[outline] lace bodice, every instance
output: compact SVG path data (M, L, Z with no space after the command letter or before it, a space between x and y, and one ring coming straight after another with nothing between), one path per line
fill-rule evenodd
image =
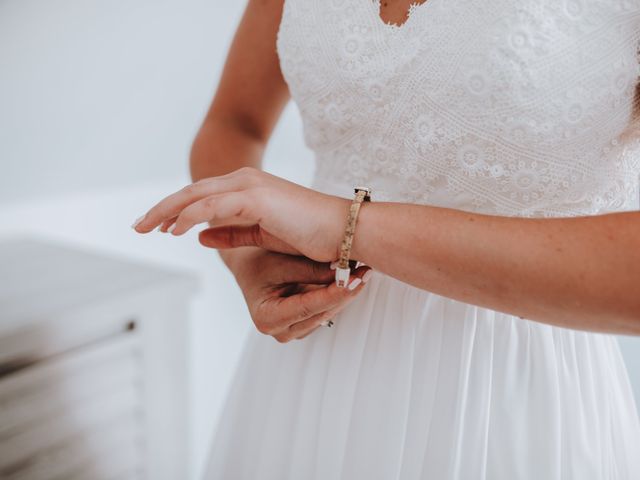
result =
M277 40L281 69L302 116L306 144L316 153L315 185L325 191L351 196L353 185L371 185L374 199L436 205L502 215L537 216L583 215L638 208L638 182L640 170L640 132L634 123L639 72L640 0L430 0L411 7L407 21L401 26L384 23L379 16L379 0L286 0Z

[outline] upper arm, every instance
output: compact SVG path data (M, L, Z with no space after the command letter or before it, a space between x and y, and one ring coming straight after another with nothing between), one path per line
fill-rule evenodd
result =
M219 84L205 121L214 121L229 122L246 132L266 142L289 98L289 91L281 72L276 47L276 41L284 0L249 0L230 47Z

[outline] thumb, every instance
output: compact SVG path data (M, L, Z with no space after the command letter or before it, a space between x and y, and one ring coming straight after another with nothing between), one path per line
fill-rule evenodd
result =
M231 248L245 246L257 246L269 250L282 253L294 255L300 255L300 252L288 244L269 233L257 225L245 226L231 225L208 228L200 232L199 237L199 241L203 246L220 249L225 248Z

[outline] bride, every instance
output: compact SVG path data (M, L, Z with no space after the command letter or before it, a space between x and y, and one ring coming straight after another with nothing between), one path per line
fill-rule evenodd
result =
M636 90L639 69L640 7L638 0L497 0L434 0L410 5L410 0L250 0L237 30L215 98L192 148L191 167L196 182L160 201L133 225L140 234L158 229L179 236L200 223L210 222L199 242L218 251L237 279L256 327L247 340L211 449L206 479L577 479L640 479L640 425L625 366L613 334L640 334L640 214L637 210L640 139ZM306 142L316 155L316 172L309 189L261 171L261 158L271 133L290 95L301 112ZM371 187L371 201L361 204L349 257L357 260L346 289L335 284L334 271L355 186Z

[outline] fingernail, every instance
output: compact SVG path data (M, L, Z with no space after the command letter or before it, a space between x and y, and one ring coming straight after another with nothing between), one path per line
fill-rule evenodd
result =
M354 290L362 281L362 279L358 277L351 281L352 282L348 285L348 289L350 290Z
M168 233L173 233L173 232L175 229L177 224L175 223L171 225L167 230Z
M332 263L331 261L330 268L331 270L335 270L337 266L338 262L339 261L333 261Z
M133 224L132 223L131 228L135 229L144 219L146 215L146 214L137 218Z
M362 282L365 283L370 279L373 274L373 270L369 270L363 275L362 280Z

